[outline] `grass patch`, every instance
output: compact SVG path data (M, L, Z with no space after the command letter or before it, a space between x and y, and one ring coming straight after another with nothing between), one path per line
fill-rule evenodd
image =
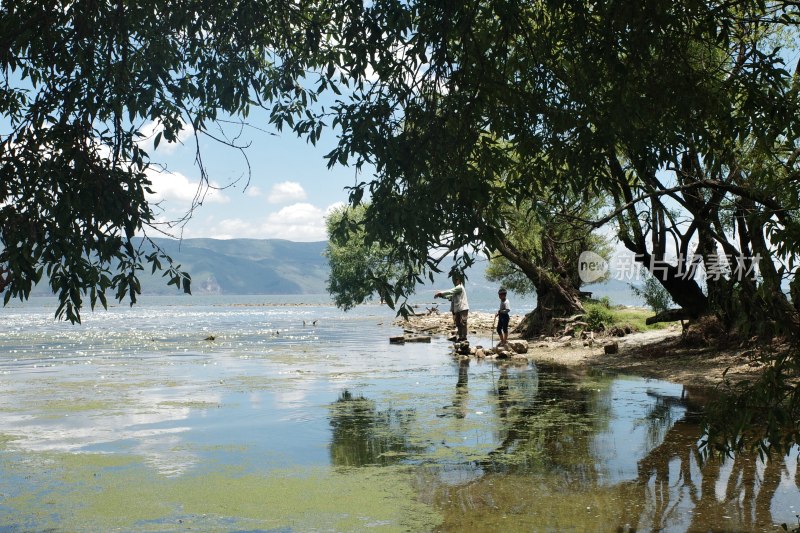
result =
M645 323L646 319L654 315L652 311L642 308L633 308L622 306L618 306L613 309L613 313L619 325L623 326L628 325L635 331L643 331L663 329L668 328L671 323L659 323L648 325Z
M586 312L584 319L589 325L589 329L596 330L601 322L606 330L615 326L623 328L628 327L634 331L645 331L665 329L680 322L665 322L646 325L646 319L656 314L652 310L639 307L631 307L612 304L608 297L597 300L593 299L583 300L583 305Z

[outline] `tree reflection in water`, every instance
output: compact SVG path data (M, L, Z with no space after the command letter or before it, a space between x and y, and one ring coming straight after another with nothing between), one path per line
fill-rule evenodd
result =
M445 510L446 522L442 530L500 527L504 530L553 530L566 529L601 531L772 531L782 522L796 525L795 514L800 512L800 496L796 449L790 457L775 457L765 463L756 457L741 455L728 460L714 459L701 466L698 459L701 432L700 415L709 390L678 387L676 391L660 389L654 381L636 401L647 407L625 424L632 399L620 391L620 381L611 377L588 379L565 368L541 366L518 371L502 366L490 394L495 399L494 408L501 425L495 436L499 446L471 468L479 468L482 474L470 482L454 486L443 484L429 497Z
M501 531L772 531L782 522L797 526L795 514L800 512L797 454L764 462L748 456L698 463L698 442L701 435L700 414L710 391L639 379L580 375L558 366L491 367L491 387L487 391L488 371L471 380L469 364L458 364L455 389L432 393L451 396L450 404L433 412L422 402L409 409L379 409L375 402L344 390L330 408L332 463L337 466L388 465L402 463L416 466L419 498L436 506L443 515L442 531L472 530ZM460 436L482 432L474 441L490 444L471 452L441 453ZM492 413L480 417L471 406L487 402Z
M398 463L410 454L422 452L421 448L413 446L409 440L410 428L415 416L414 410L398 410L392 409L378 410L375 402L360 396L354 396L348 390L344 390L330 407L330 423L332 430L330 450L332 464L336 466L347 466L386 465Z

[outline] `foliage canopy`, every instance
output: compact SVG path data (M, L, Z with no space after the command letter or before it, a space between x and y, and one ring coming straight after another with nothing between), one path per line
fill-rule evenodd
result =
M154 272L162 269L170 282L189 292L191 279L154 245L137 246L133 237L158 229L154 209L146 195L151 192L148 174L158 170L141 146L143 123L153 121L160 127L152 140L155 148L162 142L175 142L184 128L203 135L216 120L232 115L246 118L252 106L271 104L271 117L277 123L290 120L298 111L290 102L313 100L315 92L302 90L294 82L304 74L292 54L298 37L312 49L314 8L284 3L279 11L267 10L258 2L212 3L190 1L140 2L22 0L0 3L0 246L0 265L5 303L12 297L26 299L45 271L60 301L56 315L78 322L83 298L106 305L106 290L133 303L140 292L138 276L146 265ZM204 178L194 203L201 204L207 182L199 150L196 158Z

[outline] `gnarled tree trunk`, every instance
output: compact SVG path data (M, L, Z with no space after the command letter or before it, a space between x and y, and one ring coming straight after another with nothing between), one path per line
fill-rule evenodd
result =
M526 338L542 335L552 335L554 326L553 318L565 317L585 312L578 296L580 291L572 285L572 278L558 262L553 250L549 251L548 256L555 261L552 269L547 269L535 263L506 239L501 239L497 244L497 250L508 260L520 268L525 275L530 279L537 292L537 306L532 312L528 314L515 330Z

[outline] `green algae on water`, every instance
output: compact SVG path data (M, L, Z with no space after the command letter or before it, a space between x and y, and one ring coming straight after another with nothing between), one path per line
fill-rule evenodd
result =
M413 472L407 467L400 466L377 468L333 468L323 467L263 472L244 472L235 467L171 477L163 476L144 466L137 457L102 454L65 454L36 454L25 459L30 472L41 472L28 478L24 488L5 500L0 508L0 522L41 530L51 528L55 531L102 530L138 531L162 531L178 525L206 530L271 529L359 531L428 531L436 527L441 518L428 506L416 500L412 484ZM39 460L39 467L31 466Z

